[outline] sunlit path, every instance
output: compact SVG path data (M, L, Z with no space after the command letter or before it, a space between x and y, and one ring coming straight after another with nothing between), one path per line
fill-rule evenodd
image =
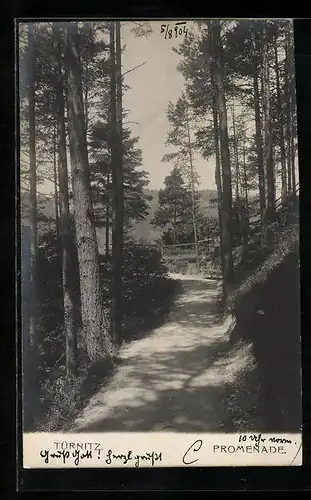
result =
M146 338L138 340L123 348L120 354L121 363L117 371L108 384L100 389L74 424L73 431L146 431L151 430L194 431L203 431L210 432L223 430L226 425L226 413L223 401L223 395L228 377L233 375L225 368L229 365L226 355L228 348L227 334L229 318L225 323L217 324L216 309L220 283L200 278L174 275L174 279L181 279L182 291L178 297L164 325L156 329Z

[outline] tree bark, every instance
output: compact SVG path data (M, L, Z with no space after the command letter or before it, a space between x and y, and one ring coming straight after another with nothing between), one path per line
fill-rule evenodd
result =
M61 267L63 298L64 314L64 321L66 345L66 372L68 377L75 376L77 371L77 331L76 316L74 296L74 285L70 250L72 243L72 235L70 221L68 182L66 141L64 88L62 72L62 64L61 60L62 56L61 49L60 33L56 23L53 23L54 44L55 56L55 70L56 74L55 85L57 112L57 141L58 163L59 194L60 212L60 223L59 227L61 254Z
M124 208L123 167L122 122L122 90L121 57L120 21L111 22L110 35L111 60L112 64L111 73L111 110L112 132L112 191L113 195L112 208L112 292L111 315L111 334L114 341L119 342L121 333L122 303L122 279L123 257L123 230Z
M88 119L89 111L88 94L88 89L86 88L84 92L84 106L85 118L86 136L88 132L89 122L89 117Z
M282 108L281 89L280 84L279 65L278 56L277 37L275 37L274 44L275 71L276 77L277 106L279 115L278 119L279 123L280 143L281 169L282 191L282 199L283 205L286 201L287 195L287 180L286 157L285 145L284 130L284 124Z
M243 167L244 183L245 197L245 201L243 213L243 253L245 258L248 253L248 245L249 225L249 218L248 213L249 215L248 194L247 176L246 165L245 145L245 141L243 144Z
M291 195L293 190L292 173L291 161L292 155L291 147L292 143L291 138L291 102L292 96L291 92L290 75L291 70L290 59L290 43L289 34L289 24L285 36L285 65L284 69L285 75L285 89L286 111L286 142L287 146L286 150L287 154L287 168L288 190L288 194Z
M291 167L293 191L293 202L295 207L296 205L296 177L295 158L295 130L294 132L295 127L294 123L295 117L295 102L293 97L292 96L291 107L291 159Z
M220 245L220 249L224 248L223 247L222 238L223 225L222 227L222 204L223 194L222 190L221 167L220 163L219 140L219 136L218 132L219 128L218 118L216 105L215 98L213 98L213 112L214 134L215 158L216 158L215 173L215 182L217 190L217 197L218 211L219 223ZM222 272L223 282L224 284L224 270L223 253L221 249L221 268Z
M173 222L173 244L176 245L177 243L177 236L176 232L177 222L177 213L176 208L177 202L176 191L174 191L174 205Z
M57 244L59 248L60 236L60 228L59 207L58 185L57 164L56 151L57 147L56 142L56 128L54 125L53 130L53 168L54 188L54 192L55 214L56 232Z
M187 111L186 118L187 133L188 141L189 160L190 168L190 186L191 190L192 210L192 222L193 226L194 238L195 249L196 259L198 259L198 239L197 235L196 214L195 197L194 182L194 178L193 159L191 141L189 121L188 113Z
M207 60L210 76L210 80L212 92L212 108L213 114L214 136L215 160L215 182L217 190L217 201L219 224L220 255L223 286L223 291L225 295L225 287L224 285L225 279L223 253L222 249L223 247L222 235L223 229L222 219L223 201L223 192L221 170L221 165L219 145L219 124L217 108L215 79L212 62L213 54L211 27L210 24L208 32L208 42L210 55Z
M233 137L235 168L235 193L236 209L238 226L239 234L239 243L242 243L243 239L242 216L241 205L239 180L240 176L239 167L239 158L237 140L236 134L235 113L234 102L232 105L232 117Z
M235 111L234 102L232 105L232 120L233 138L234 150L235 170L235 177L236 175L235 184L235 195L236 201L238 201L240 197L239 182L239 162L238 151L236 134L235 117Z
M106 209L105 232L105 251L106 257L108 257L110 253L110 247L109 249L110 239L110 215L109 194L109 188L110 176L108 171L106 178L107 194L107 199L106 206L105 211Z
M38 319L37 300L37 272L38 250L37 217L37 185L36 162L36 149L35 100L36 64L35 44L34 35L34 23L28 23L28 44L29 66L28 99L29 111L29 160L30 182L30 225L31 237L30 254L31 258L30 267L31 271L30 276L30 282L31 308L29 334L29 343L35 354L37 347L37 323Z
M266 33L266 29L264 26L263 31L263 74L262 72L263 80L263 107L264 125L263 129L264 133L264 163L266 172L267 188L267 221L273 220L275 213L275 185L273 159L272 140L271 117L271 98L269 80L269 62L268 45Z
M289 62L290 93L291 97L290 104L291 104L290 113L291 118L290 125L290 129L291 143L290 147L291 155L291 168L292 180L293 200L294 206L296 209L296 170L295 165L296 149L295 145L296 131L296 99L295 76L295 70L294 47L293 34L291 28L290 23L288 26L288 40Z
M114 353L114 349L109 332L109 320L107 312L104 307L100 282L100 272L98 251L91 194L91 190L87 149L85 123L83 107L81 72L78 47L79 47L79 39L77 23L69 23L67 29L68 85L68 105L70 128L70 148L72 179L74 203L74 212L80 276L82 319L88 355L91 361L97 361L104 357L111 357Z
M259 78L259 62L260 60L258 54L259 51L258 46L258 39L257 41L254 34L253 45L254 51L256 55L255 57L254 72L253 80L254 92L254 105L255 117L256 139L257 158L258 168L259 199L260 209L260 213L263 220L266 204L265 175L264 164L263 156L262 129L260 106Z
M213 68L215 81L216 99L217 108L219 116L219 129L222 175L223 188L222 233L222 247L224 267L224 291L227 296L233 280L232 234L232 195L231 174L227 117L227 113L224 89L223 59L222 54L221 29L220 23L217 19L212 22L212 39L214 55L213 62Z

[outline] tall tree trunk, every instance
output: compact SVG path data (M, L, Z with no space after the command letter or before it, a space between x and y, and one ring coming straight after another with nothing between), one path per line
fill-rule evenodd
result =
M110 253L109 245L110 243L110 214L109 193L109 186L110 178L109 171L106 176L107 196L106 206L105 211L105 239L105 251L106 257L108 257Z
M87 351L90 360L95 361L114 354L114 349L109 332L109 320L107 312L104 307L100 282L100 274L98 250L91 196L91 190L87 149L85 124L83 108L81 72L79 57L79 39L77 23L69 22L67 29L68 84L68 105L70 129L70 148L72 179L74 203L74 212L80 276L82 319Z
M177 203L176 192L174 192L174 205L173 222L173 244L176 245L177 243L177 235L176 231L177 223L177 214L176 207Z
M85 121L86 137L88 136L89 126L89 104L88 100L89 92L89 65L93 59L91 55L91 58L87 57L87 60L81 65L82 79L83 108L84 110ZM91 32L91 24L88 22L83 22L83 32L90 34ZM84 89L83 86L83 80L84 82Z
M239 158L237 140L236 134L235 113L235 107L233 101L232 108L232 116L233 138L233 143L235 170L235 193L236 209L238 226L239 236L239 243L242 243L243 239L242 217L241 206L240 191L239 180L240 176L239 167Z
M248 246L249 224L249 214L248 191L248 186L247 179L245 145L245 141L243 144L243 170L244 182L245 200L243 218L243 249L244 257L247 255L248 251Z
M259 63L260 59L258 54L259 50L258 46L258 42L254 34L253 42L253 46L255 54L256 54L255 59L253 80L254 92L254 105L255 117L256 139L257 160L258 166L258 175L259 193L260 213L263 220L266 204L265 175L263 154L262 133L262 128L260 106L259 78Z
M224 286L225 294L227 295L233 280L232 234L232 196L231 173L228 134L227 113L224 89L223 58L222 51L221 32L220 21L214 20L212 23L212 39L214 55L213 62L213 68L215 81L216 99L219 117L219 130L222 171L223 191L222 233L224 272Z
M278 115L280 139L280 148L281 164L282 196L282 202L285 203L287 196L287 180L286 157L285 145L284 130L284 124L282 108L281 90L280 83L278 52L277 37L275 37L274 44L275 71L276 77L277 106L278 111Z
M23 397L24 411L23 420L25 431L34 431L33 426L34 421L33 416L38 412L38 386L36 369L37 369L38 322L38 304L37 287L38 265L38 243L37 220L37 186L36 163L36 134L35 113L36 115L35 103L36 95L35 91L36 71L36 55L34 27L34 23L28 23L28 63L29 67L28 94L29 144L30 208L30 219L29 228L25 227L22 234L23 238L23 247L25 263L25 269L23 265L23 291L24 295L23 312L23 373L24 377L23 382ZM28 309L26 313L25 308Z
M295 130L294 132L295 127L294 123L295 117L295 105L294 100L292 97L291 108L291 160L291 167L293 190L293 202L295 207L296 205L296 176L295 157Z
M68 377L74 376L77 371L77 331L76 316L74 296L74 281L71 262L71 255L72 235L70 221L68 182L66 141L64 87L62 73L62 57L60 31L56 23L53 23L56 79L55 83L57 114L57 140L58 162L59 195L60 211L60 235L61 257L62 286L63 294L64 318L66 345L66 372Z
M186 120L187 131L188 145L189 156L190 172L190 186L191 190L192 210L192 219L194 238L195 249L196 259L198 259L198 238L197 234L196 213L195 195L194 182L194 177L193 158L191 140L189 120L188 112L187 111Z
M23 364L23 432L33 431L33 423L34 409L38 398L35 389L35 374L36 366L34 358L31 354L31 347L29 344L30 318L32 305L30 301L31 295L31 236L30 227L21 225L21 258L22 262L21 271L21 312L23 339L22 345L23 351L22 366Z
M287 144L286 153L287 167L288 189L288 194L291 195L293 187L292 178L291 157L292 159L291 144L292 146L291 135L291 103L292 97L290 80L291 80L290 73L291 75L290 52L290 26L288 25L285 36L285 63L284 67L285 79L285 94L284 96L286 104L286 146Z
M84 106L85 118L86 136L88 132L89 122L89 117L88 119L89 114L89 110L88 95L88 91L87 86L84 92Z
M56 232L57 244L59 247L60 235L60 229L59 210L59 206L58 185L57 164L56 151L57 147L56 140L56 128L57 127L53 126L53 167L54 189L54 194L55 212Z
M29 107L29 160L30 182L30 219L31 241L31 247L30 251L31 259L30 267L31 271L30 279L31 301L30 327L29 330L29 343L35 354L37 346L37 322L38 318L37 301L37 271L38 249L37 220L37 185L36 162L36 134L35 117L36 113L35 108L35 92L36 70L36 59L34 33L34 23L28 23L28 43L29 65L28 103Z
M237 142L236 134L235 113L235 107L233 102L232 107L232 119L233 139L233 143L235 166L235 178L236 176L235 183L235 195L236 201L238 201L240 197L239 182L239 160Z
M268 45L266 31L266 26L263 29L263 71L262 75L263 79L263 105L264 127L263 126L264 134L264 163L266 172L267 188L267 220L273 220L275 213L275 185L273 159L272 138L271 115L271 98L269 80L269 62Z
M123 230L124 208L123 167L122 120L122 91L121 58L120 21L111 22L110 40L111 58L112 63L111 74L111 110L112 132L112 190L113 194L112 213L112 290L111 317L111 331L112 337L116 342L120 341L121 330L122 294L123 250Z
M60 209L59 200L58 185L57 162L57 144L56 129L57 125L53 124L53 168L54 190L55 217L56 241L56 253L58 257L61 256L60 228L60 214L59 216ZM62 264L60 260L59 267L59 281L62 282Z
M215 99L213 96L213 113L214 133L214 137L215 157L216 161L215 170L215 182L217 190L217 199L218 211L219 225L220 245L221 253L220 253L223 282L224 284L224 269L223 254L222 247L223 249L222 236L223 229L222 224L222 204L223 194L222 190L221 167L220 163L219 140L219 127L217 111Z
M291 118L290 123L290 135L291 143L290 147L291 155L291 167L292 181L293 197L294 207L296 207L296 170L295 165L296 149L295 145L296 131L296 96L295 73L294 44L293 35L291 27L291 23L288 26L288 41L289 63L290 92L291 98L291 105L290 114Z
M208 31L208 44L210 57L208 56L207 60L210 76L210 80L212 91L212 100L213 120L214 132L215 164L215 182L217 190L217 201L219 226L220 255L223 286L224 295L225 293L225 285L224 287L225 279L223 253L223 243L222 239L223 229L222 217L223 205L223 192L221 170L220 150L219 143L219 122L217 108L215 78L212 61L213 49L211 29L211 24Z

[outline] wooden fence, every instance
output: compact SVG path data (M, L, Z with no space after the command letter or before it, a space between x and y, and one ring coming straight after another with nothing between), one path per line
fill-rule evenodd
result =
M166 258L174 257L184 259L192 259L196 257L196 246L194 242L190 243L185 243L168 245L158 244L148 245L161 252L161 256L165 259ZM210 238L198 241L198 256L200 257L205 256L211 258L215 258L220 250L220 242L219 238ZM250 230L257 231L258 227L261 223L261 212L253 214L248 217ZM275 208L276 212L282 211L287 202L289 206L293 198L292 194L287 197L285 204L282 196L276 199L275 204ZM295 194L299 196L299 183L296 184Z
M196 256L196 246L194 242L190 243L186 243L170 245L161 245L161 255L164 257L176 256L191 257ZM198 240L198 256L213 254L220 244L219 239L215 238L208 238L210 239Z

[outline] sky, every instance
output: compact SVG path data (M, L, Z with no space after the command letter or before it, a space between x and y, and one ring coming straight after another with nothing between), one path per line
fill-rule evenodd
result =
M183 40L184 34L178 38L165 39L161 31L162 21L151 21L152 33L147 37L137 37L131 31L134 26L132 22L121 22L121 29L122 45L125 45L125 50L122 55L122 74L137 66L142 65L124 76L124 83L131 88L124 93L123 104L124 108L129 112L124 124L132 129L132 135L139 138L138 147L142 150L143 162L142 169L149 173L149 189L160 189L163 185L165 176L169 174L174 165L161 162L163 155L173 150L165 144L169 126L166 113L169 102L175 103L180 96L183 89L183 77L177 69L177 65L181 58L172 49L180 44ZM194 167L199 175L200 189L215 189L214 176L214 164L205 160L199 155L194 155ZM52 182L45 181L40 187L40 192L47 195L55 190ZM193 23L188 20L187 25L189 34L193 28ZM174 28L175 22L166 23L170 28ZM21 153L22 160L25 159Z
M161 162L164 154L173 151L165 144L169 126L166 113L169 102L175 103L182 93L184 83L182 75L177 69L178 62L182 59L172 49L180 44L183 40L184 34L178 38L166 39L161 31L161 25L168 24L174 29L175 22L166 22L162 21L151 21L152 32L146 37L137 37L132 32L133 22L121 22L122 45L125 45L125 50L122 55L122 71L125 75L124 82L131 87L124 93L123 106L129 112L124 124L132 129L132 136L139 137L138 147L142 149L143 163L142 167L149 175L149 189L160 189L163 185L164 180L174 165ZM194 158L194 168L199 175L200 185L199 189L215 189L214 173L215 167L213 160L209 161L204 160L200 155L196 154ZM55 186L50 182L46 181L44 185L40 185L40 192L47 194L53 192ZM194 28L193 21L187 21L187 27L189 34ZM21 159L26 160L21 153ZM230 126L230 112L228 117Z
M145 62L145 64L124 76L125 82L132 88L126 92L123 102L124 107L130 111L127 120L137 122L138 124L130 124L133 135L140 137L138 146L142 149L143 157L143 169L149 173L150 183L148 187L152 189L158 189L162 187L165 176L169 173L173 166L167 163L162 163L161 160L164 154L172 150L165 146L166 137L169 127L166 112L169 102L176 102L183 90L183 78L176 68L181 57L171 49L178 46L182 38L165 39L161 31L161 26L165 21L154 21L150 23L153 31L148 37L137 38L131 31L132 23L122 23L122 41L127 46L122 59L123 73ZM199 156L195 157L195 167L200 177L200 189L215 189L214 176L214 166L212 162L208 162ZM190 20L187 24L189 32L192 24ZM170 27L174 28L174 22L170 22Z

